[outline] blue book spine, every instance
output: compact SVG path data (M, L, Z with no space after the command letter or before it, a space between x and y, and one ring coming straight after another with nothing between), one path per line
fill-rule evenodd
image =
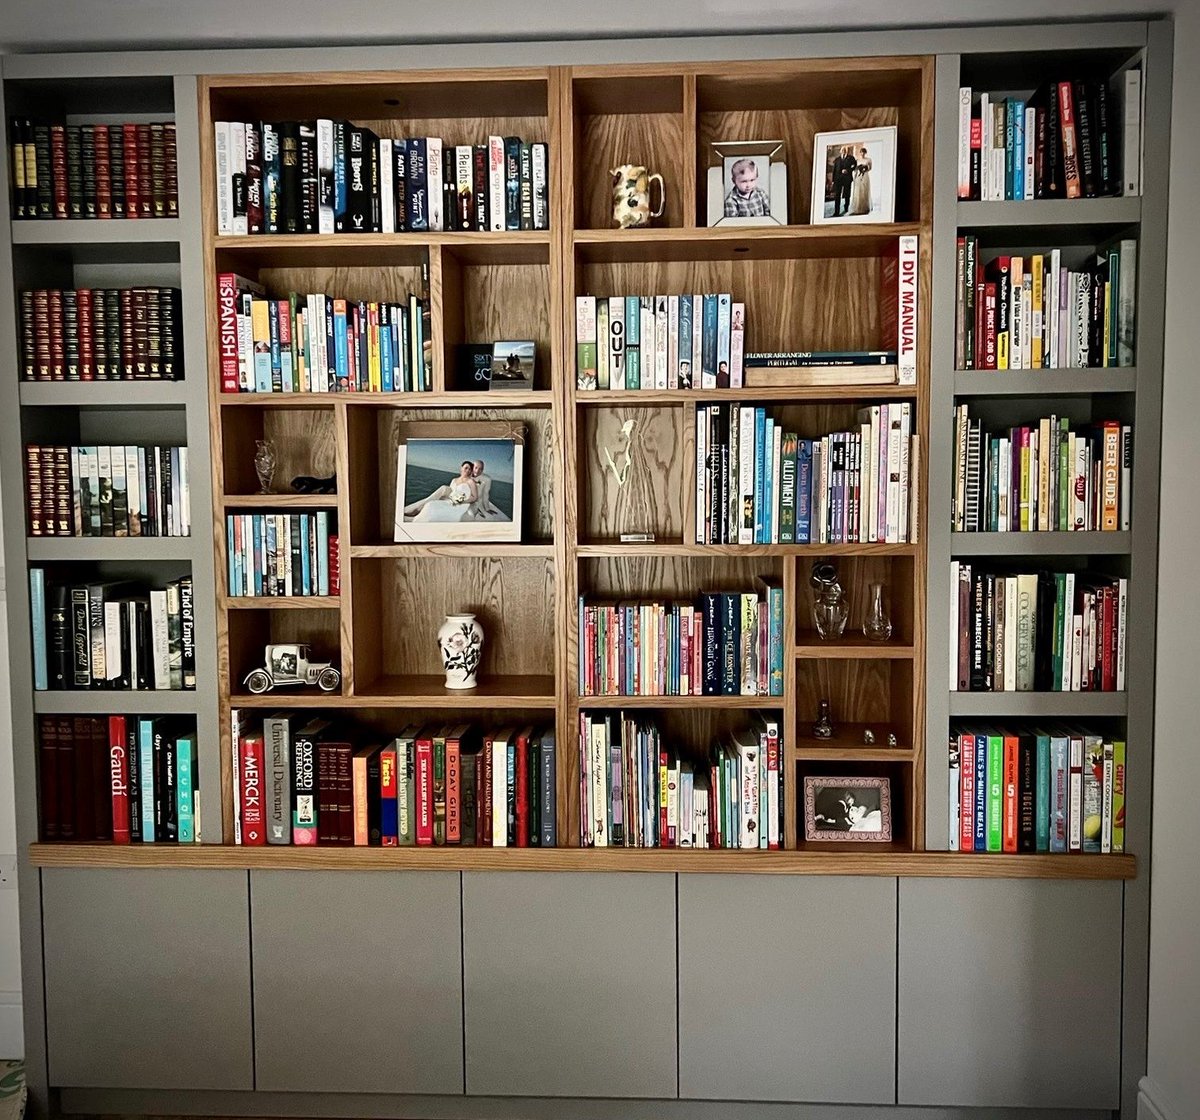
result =
M693 347L693 320L692 307L693 303L691 295L680 295L679 300L678 341L678 369L677 384L679 388L691 388L693 372L691 366Z
M427 231L429 210L426 167L427 151L426 141L424 137L406 139L407 180L406 207L409 231L414 232Z
M32 624L34 684L35 690L48 690L48 672L44 570L40 568L31 568L29 572L30 586L30 604Z
M1025 135L1025 102L1020 100L1012 101L1013 123L1013 198L1017 200L1023 199L1024 195Z
M347 204L346 177L345 142L346 122L342 120L334 120L334 161L333 165L334 205L335 223L338 218L344 218Z
M973 850L983 852L987 850L988 753L987 735L975 735L975 772Z
M755 543L764 543L763 530L764 526L765 438L766 419L765 408L759 406L755 411L754 484L755 508L755 520L754 539Z
M390 319L390 305L381 302L378 309L379 319L380 349L381 381L381 388L383 392L394 392L394 385L392 361L392 341Z
M1049 850L1054 853L1065 853L1068 849L1069 751L1069 738L1056 736L1050 740L1050 773Z
M347 389L349 384L349 364L347 315L344 304L333 314L333 324L335 371L336 382L338 389Z
M317 595L329 596L329 520L327 511L317 511L316 516L317 556Z
M729 371L730 367L731 327L731 297L729 293L721 293L717 297L717 388L730 388Z
M702 358L701 389L715 388L717 383L717 354L718 316L717 297L714 293L703 295Z
M556 784L555 739L554 731L550 729L543 733L539 748L539 759L540 791L539 801L540 847L555 847L557 842L556 829Z
M153 721L149 719L140 719L138 744L139 752L139 777L143 842L152 843L155 839L155 814L154 810L155 794L154 786L155 778L155 771L153 755Z
M238 558L235 543L234 517L231 513L227 518L227 569L228 591L231 596L244 594L238 577L237 562Z
M763 543L772 543L774 530L774 494L775 478L774 439L775 423L773 417L767 416L765 421L764 440L764 478L763 527Z
M640 359L640 335L641 331L640 308L640 300L638 296L625 296L625 345L626 389L639 389L641 384Z
M178 840L182 844L195 842L194 825L194 805L193 782L195 755L195 742L189 735L176 739L176 764Z
M784 692L783 684L784 632L784 601L782 587L769 587L768 592L769 618L769 696L782 696Z
M268 300L268 315L270 338L270 349L269 353L271 380L271 391L280 392L283 386L282 373L282 358L280 346L279 327L279 312L278 301Z
M1050 740L1048 735L1039 734L1036 739L1035 774L1035 850L1039 852L1049 852L1050 832L1050 792L1051 786L1050 763Z
M309 529L309 515L301 513L300 518L300 533L301 579L299 593L303 595L309 595L313 593L311 584L312 568Z
M796 486L795 495L795 543L801 544L810 543L811 535L812 503L812 441L808 439L799 439L797 443Z

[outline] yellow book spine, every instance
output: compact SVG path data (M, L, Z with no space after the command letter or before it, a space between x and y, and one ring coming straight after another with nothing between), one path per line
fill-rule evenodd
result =
M1031 368L1040 369L1043 364L1042 340L1044 300L1043 283L1043 257L1035 254L1032 259L1032 322L1031 345Z

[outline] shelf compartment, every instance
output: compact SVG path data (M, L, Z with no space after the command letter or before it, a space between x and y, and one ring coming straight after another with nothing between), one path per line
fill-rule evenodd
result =
M918 669L912 660L860 659L822 659L797 660L793 701L797 717L797 746L812 747L852 745L878 749L886 747L888 732L896 734L898 746L908 748L914 746L914 698ZM830 740L813 739L810 732L822 700L829 700L836 736ZM873 730L875 743L864 742L864 730Z
M471 558L535 558L554 559L557 547L551 542L511 543L500 542L473 544L464 544L445 542L430 542L426 543L400 544L354 545L350 549L351 559L397 559L423 557L456 559Z
M913 594L915 583L914 560L907 556L890 557L871 554L861 554L836 559L834 564L849 605L849 614L844 632L840 638L827 641L820 638L813 625L812 612L815 594L810 582L811 564L800 565L797 572L796 634L797 656L810 658L833 657L911 657L915 633ZM869 642L862 633L862 626L870 607L870 586L882 582L884 590L884 606L893 626L892 638L886 643ZM827 558L818 555L813 562Z
M20 404L24 407L70 407L104 409L137 409L184 408L186 390L183 381L154 380L130 381L103 380L99 381L63 381L59 382L25 381L20 384L19 394Z
M481 672L478 687L471 689L457 690L444 688L444 675L438 674L384 676L368 683L365 688L356 685L354 699L360 705L373 707L483 709L554 709L557 704L553 675L541 674L514 675L510 674L491 675Z
M877 746L865 748L863 756L851 756L849 751L819 757L806 741L788 771L796 778L787 796L788 809L797 812L798 848L836 851L843 846L839 842L823 841L805 841L804 782L807 777L834 779L850 777L883 777L888 779L890 788L892 838L891 842L846 842L846 847L881 848L885 851L908 852L914 848L914 751L894 751L895 757Z
M795 647L794 656L799 659L898 660L913 659L915 650L912 645L894 641L880 642L869 642L859 637L844 637L828 641L818 640L811 644L803 644Z
M1137 386L1137 370L1133 367L1119 368L1084 368L1080 369L955 371L954 376L954 392L957 397L1044 396L1060 397L1089 395L1095 393L1133 393Z
M1127 226L1141 221L1142 199L1136 196L1069 199L1049 199L990 201L958 201L957 206L957 222L960 227L973 229L1056 225L1061 226Z
M1127 555L1131 549L1131 534L1127 531L1065 531L1042 532L965 532L951 533L950 555L954 557L995 556L1056 556Z
M265 665L265 648L268 644L307 643L311 648L311 658L316 661L329 661L343 673L342 692L347 690L345 656L341 645L339 600L316 596L273 600L268 597L225 600L225 605L231 608L226 616L228 656L220 659L219 671L228 681L227 687L232 694L244 691L243 681L251 671ZM253 699L285 706L296 697L315 706L338 695L320 692L315 688L284 687ZM241 699L235 695L232 706L239 706Z
M126 561L191 560L197 548L195 540L190 537L50 537L27 537L26 556L32 562L61 561ZM200 547L209 548L206 537L201 539Z
M336 445L333 408L297 408L241 408L222 411L220 418L225 507L263 508L270 507L284 510L289 507L337 506L337 495L261 494L254 462L257 440L270 440L275 444L277 461L273 485L287 487L295 476L304 475L325 478L336 473Z
M196 690L62 690L34 691L33 696L34 711L38 714L73 714L90 715L139 713L151 715L164 714L195 714L200 706Z
M791 752L792 760L799 762L905 762L912 763L916 753L910 748L892 748L863 745L859 747L847 745L832 746L827 742L816 740L809 738L799 740L801 744Z
M985 854L905 850L846 845L809 846L800 851L581 848L381 847L187 845L44 842L30 844L29 855L33 866L67 868L110 867L295 870L570 871L662 873L747 873L752 874L908 876L968 878L1026 878L1108 880L1134 879L1138 867L1135 855Z
M580 710L599 709L704 709L708 710L739 709L764 710L780 709L786 703L783 696L735 695L640 696L579 696L572 701Z
M1128 693L1095 691L1081 692L953 692L949 693L949 714L953 717L1018 717L1073 718L1083 719L1126 716L1128 709Z

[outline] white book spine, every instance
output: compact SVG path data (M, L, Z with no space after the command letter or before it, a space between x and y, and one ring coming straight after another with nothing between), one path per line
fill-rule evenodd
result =
M105 680L114 681L120 677L124 668L121 656L120 602L106 601L103 605L104 629L104 652Z
M1019 635L1018 608L1018 580L1016 576L1005 576L1003 582L1005 629L1002 653L1003 659L1004 691L1017 691L1017 647Z
M233 180L240 175L243 186L243 201L245 197L246 156L245 147L246 123L240 122L229 122L229 155L231 192ZM241 215L236 214L233 202L235 191L230 195L231 233L235 235L247 235L248 227L244 201Z
M899 490L901 466L900 435L901 427L901 412L898 406L888 405L888 449L887 468L888 472L886 506L885 543L899 543L898 528L898 509L900 498Z
M777 424L774 429L771 457L771 492L772 498L771 543L779 543L779 539L782 505L781 464L783 431L781 425Z
M897 541L904 542L909 540L908 509L909 478L912 416L912 406L910 402L902 402L901 407L900 452L900 474L898 494L897 523Z
M504 138L499 136L488 136L488 209L489 229L493 232L503 232L505 228L505 169Z
M739 490L737 539L739 544L754 544L755 524L758 512L754 509L755 489L755 408L751 406L741 406L739 419L737 475Z
M738 743L738 770L741 802L739 847L744 849L758 847L759 780L758 767L758 742L750 744Z
M1119 269L1117 298L1118 366L1127 367L1134 365L1135 346L1136 276L1136 262L1137 242L1132 239L1123 239L1119 246Z
M153 589L149 592L150 610L153 688L157 690L169 689L169 654L166 591Z
M1067 571L1064 583L1064 598L1062 628L1062 640L1063 658L1062 671L1059 687L1061 691L1072 691L1073 687L1072 682L1075 672L1074 628L1075 574Z
M608 763L607 729L605 725L594 725L592 729L591 754L589 768L591 780L591 799L593 843L596 847L609 847L609 840L607 823L608 813L608 783L607 779Z
M1075 692L1080 691L1082 674L1082 668L1084 653L1084 617L1080 614L1074 614L1072 624L1071 665L1071 684L1070 691Z
M702 376L702 360L703 354L702 347L703 325L703 298L701 294L695 294L691 297L693 302L692 327L692 383L694 387L702 387L709 388L713 386L701 386Z
M917 342L919 255L917 236L904 235L898 238L897 347L898 383L902 385L915 385L917 378Z
M970 198L970 141L972 90L968 85L959 88L957 198L965 200Z
M985 92L980 95L981 142L980 163L980 199L986 201L991 199L991 174L990 161L993 138L992 133L992 114L989 95Z
M231 132L230 122L218 121L214 123L214 155L216 182L217 235L228 235L233 233L232 170L230 154Z
M606 342L609 348L609 378L610 388L616 390L624 390L626 386L625 345L625 304L624 297L617 296L608 298L608 338Z
M468 145L458 145L455 149L455 177L456 203L460 208L460 217L462 212L462 205L460 200L464 198L471 199L467 214L473 213L474 205L473 174L473 148Z
M1022 279L1023 286L1021 302L1022 368L1027 369L1032 368L1032 342L1033 320L1032 277L1031 273L1027 272Z
M180 536L191 536L190 488L188 447L180 446L178 450L179 476L179 504Z
M668 389L667 376L669 347L668 296L655 296L654 301L654 372L653 387L658 390Z
M533 229L542 230L549 228L549 204L547 180L547 146L543 143L534 143L531 148L531 176L533 207Z
M695 537L697 545L707 543L705 539L705 514L707 507L706 478L706 464L708 453L708 431L707 412L704 406L697 405L695 413L696 477L695 482Z
M1036 140L1036 108L1026 106L1025 110L1024 139L1023 200L1034 200Z
M1106 854L1112 852L1112 827L1113 823L1112 808L1113 777L1114 757L1112 742L1104 742L1103 747L1102 821L1101 836L1101 853Z
M656 320L654 308L654 297L639 297L640 347L640 389L645 390L655 389Z
M745 325L745 304L740 302L734 302L730 311L732 316L730 342L730 388L742 388L744 380L744 347Z
M327 119L317 119L316 126L318 188L318 234L331 234L335 232L335 222L333 188L334 156L334 139L333 120Z
M679 321L679 296L670 294L667 298L666 320L667 328L667 345L665 378L668 388L675 389L678 385Z
M1073 736L1070 741L1069 795L1068 818L1068 851L1080 851L1082 847L1082 827L1083 791L1082 770L1084 763L1083 739Z
M1142 113L1142 74L1140 68L1132 68L1124 72L1123 91L1122 159L1122 189L1126 196L1140 196L1142 149L1141 131Z
M508 744L506 739L497 737L489 741L492 757L492 847L507 847L507 756Z
M131 445L125 447L123 451L125 462L127 501L127 507L129 512L130 536L142 535L140 512L141 494L138 467L138 451L136 446ZM133 532L136 525L137 532Z
M428 191L429 219L429 228L432 232L445 230L443 179L443 147L441 138L429 136L426 140L427 161L426 166L426 176Z
M1126 640L1128 585L1127 578L1121 577L1118 582L1117 623L1116 680L1116 688L1117 692L1124 692L1126 685Z
M1044 294L1044 300L1050 317L1050 321L1045 365L1049 368L1058 368L1059 364L1058 351L1060 323L1060 303L1059 298L1061 267L1061 250L1057 248L1051 250L1050 283Z
M385 137L378 140L380 175L379 179L381 223L382 231L386 233L396 232L397 227L395 214L394 175L392 140Z

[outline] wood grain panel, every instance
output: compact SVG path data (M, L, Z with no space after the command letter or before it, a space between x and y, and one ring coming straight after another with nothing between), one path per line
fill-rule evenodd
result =
M333 415L332 409L304 409L296 410L243 408L223 411L221 419L224 426L223 455L225 494L252 495L260 491L254 464L257 440L268 439L275 443L277 462L272 489L279 494L291 494L291 480L298 475L326 477L336 472L336 460Z
M910 558L858 556L841 558L834 561L849 602L850 612L844 636L849 642L863 642L862 625L870 606L869 584L881 581L884 585L884 604L893 625L892 642L911 645L913 632L912 597L913 566ZM813 563L822 562L814 559L811 563L806 556L798 561L797 598L797 643L820 647L822 640L813 627L811 614L814 598L810 577Z
M420 267L399 265L376 267L342 265L338 266L311 266L265 267L259 270L258 277L268 293L281 298L294 291L301 294L320 293L347 300L405 302L410 293L420 295L422 290Z
M693 602L700 591L761 591L761 580L777 587L781 586L781 565L787 561L777 557L731 556L681 558L683 557L641 557L584 559L580 561L579 587L581 593L595 599L633 598L658 601L683 600Z
M684 424L690 421L684 410L671 408L649 409L590 409L580 420L579 481L585 489L580 498L580 526L586 539L618 539L621 532L650 531L662 540L682 540L684 502L691 500L692 490L688 484L690 466L684 458ZM608 465L604 451L609 451L620 469L624 466L626 448L632 458L624 486ZM627 422L633 425L627 439L622 432Z
M895 721L895 697L900 696L906 704L910 699L912 667L910 662L875 659L852 660L804 659L797 664L796 711L801 727L807 727L816 717L819 701L827 698L830 702L834 725L877 721L881 725L892 723L903 747L911 744L910 712L905 710L903 720ZM884 744L885 736L877 733L877 743Z
M666 205L662 216L651 221L657 226L678 227L685 224L685 201L683 194L687 184L686 164L690 156L687 150L691 138L684 135L684 118L681 112L639 112L637 87L628 92L628 108L618 113L601 113L583 116L578 123L575 174L576 197L575 220L577 228L613 229L612 169L625 164L645 165L649 172L663 175ZM657 203L657 186L651 186L651 204Z
M473 115L457 117L442 116L415 118L394 118L362 120L358 122L373 130L380 138L440 137L444 145L472 145L487 144L489 136L518 137L525 142L546 142L549 138L545 115L488 117Z

